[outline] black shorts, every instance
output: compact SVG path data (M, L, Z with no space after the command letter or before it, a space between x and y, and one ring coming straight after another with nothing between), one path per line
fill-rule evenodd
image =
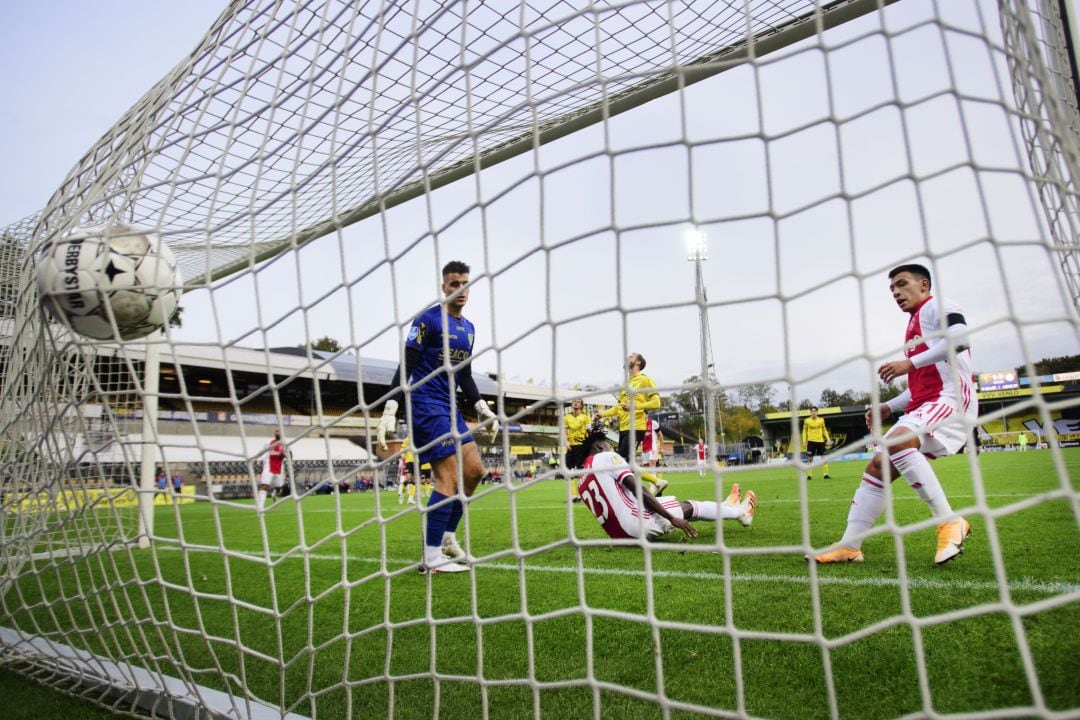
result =
M576 469L580 469L584 466L584 462L587 456L587 447L584 443L579 445L572 445L566 453L565 458L567 467L572 470Z
M827 451L825 442L821 441L808 441L806 448L807 455L811 457L817 457L824 456Z
M631 429L619 432L619 444L617 450L618 453L625 461L630 462L631 442ZM637 430L635 433L636 446L632 449L636 450L640 447L642 439L646 430ZM643 463L647 461L639 452L635 459L639 463Z

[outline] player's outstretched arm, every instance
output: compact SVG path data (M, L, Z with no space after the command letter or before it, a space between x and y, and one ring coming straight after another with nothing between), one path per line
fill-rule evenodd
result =
M641 393L635 397L635 402L636 410L642 411L657 410L661 408L661 400L659 394L654 389L647 392ZM655 388L655 384L651 384L648 388Z
M917 367L909 360L905 359L884 363L878 369L878 374L880 379L887 384L893 380L908 374Z
M647 509L665 518L675 527L684 533L686 537L693 539L697 537L698 533L695 527L683 518L674 517L652 494L641 489L641 496ZM636 496L638 492L638 483L632 473L627 473L622 479L623 484Z
M881 404L880 409L880 416L883 423L895 414L903 410L907 405L910 400L911 394L910 389L905 389L901 394ZM866 410L865 417L866 425L868 429L873 429L873 424L874 408L870 407Z

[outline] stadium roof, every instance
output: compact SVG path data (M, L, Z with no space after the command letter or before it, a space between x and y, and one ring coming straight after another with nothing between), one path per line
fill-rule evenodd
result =
M266 448L268 437L262 435L234 436L204 435L198 438L191 435L163 435L152 446L155 452L155 462L185 463L233 461L252 461L260 457ZM368 451L343 438L290 438L286 435L285 439L294 460L327 460L359 462L368 459ZM82 462L94 461L103 463L138 462L142 446L142 435L137 433L103 447L95 449L86 446L81 435L72 452L72 459Z
M356 355L347 351L337 353L312 350L310 358L306 349L294 347L256 348L210 344L178 344L161 345L161 363L188 368L210 368L223 371L242 372L317 378L321 381L346 382L354 383L360 378L366 385L389 386L397 368L397 361L375 358L362 358L359 370ZM585 397L588 402L609 405L615 402L615 395L608 390L570 390L530 384L504 382L500 383L504 396L533 401L548 399L561 404L573 397ZM99 354L139 361L144 359L146 346L140 342L121 346L103 345L98 347ZM474 372L473 376L481 394L490 397L498 396L500 386L491 375L483 372Z
M325 351L311 350L312 356L329 365L333 372L331 380L355 382L359 378L366 384L382 385L389 386L393 381L399 362L373 358L364 358L360 363L360 376L358 372L356 355L348 352L335 353ZM483 372L474 372L473 376L479 391L482 395L494 396L498 395L498 387L495 381ZM270 348L270 353L307 358L307 350L300 348L279 348Z
M356 356L347 351L338 353L312 350L309 358L307 350L300 348L249 348L211 344L176 344L162 346L160 359L163 364L185 367L202 367L234 372L245 372L317 378L322 381L356 382L359 377L365 384L390 385L398 362L364 357L358 373ZM145 344L132 344L121 346L102 346L99 353L141 361L145 356ZM493 396L498 394L497 383L484 373L473 373L480 393Z

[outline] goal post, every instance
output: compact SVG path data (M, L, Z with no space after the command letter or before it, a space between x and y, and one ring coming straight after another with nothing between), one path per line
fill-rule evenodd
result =
M154 501L156 469L157 465L158 415L160 384L160 332L155 332L148 337L143 365L142 386L140 394L142 409L142 443L139 456L138 506L139 520L137 541L140 548L148 548L154 533Z
M1067 664L1080 603L1077 568L1016 557L1011 543L1066 557L1076 545L1080 394L1073 380L1038 376L1036 361L1080 344L1080 147L1075 6L1059 0L816 0L362 3L298 0L267 5L235 0L194 50L81 157L39 214L7 226L0 236L0 662L122 713L172 708L178 716L250 717L538 716L1072 716L1080 705ZM902 355L903 318L886 293L888 269L912 261L931 267L935 289L967 306L976 362L1026 368L1032 384L995 396L970 430L990 438L987 448L937 462L954 503L980 531L965 557L936 573L923 550L934 524L904 482L893 486L863 567L808 567L803 556L837 539L876 437L845 431L827 458L778 457L768 464L714 464L773 409L772 391L789 410L837 385L879 393L877 365ZM411 400L396 445L380 450L375 431L414 317L443 300L440 269L453 258L472 262L468 313L477 330L469 367L499 416L500 434L476 436L486 470L503 479L464 499L458 540L479 561L460 577L418 575L427 500L398 492L398 464L412 420ZM722 502L736 483L759 494L753 528L701 523L697 542L610 541L564 481L582 476L557 465L567 402L609 407L630 382L618 369L632 352L644 353L669 415L697 413L711 461L697 466L694 436L672 433L671 491L680 499ZM42 247L76 227L111 222L156 232L172 250L185 280L183 324L130 343L87 340L47 318L33 282ZM290 495L258 501L259 465L276 429L283 433ZM992 694L947 675L965 638L986 642L965 653L979 669L1009 672ZM709 235L711 260L687 269L683 237ZM197 489L188 497L153 483L159 466ZM769 389L752 409L720 396L749 386ZM1053 538L1033 537L1021 526L1042 511ZM835 479L806 481L827 460ZM532 467L550 450L558 471ZM862 674L896 676L884 689ZM793 448L801 419L788 411ZM449 358L431 377L458 369Z

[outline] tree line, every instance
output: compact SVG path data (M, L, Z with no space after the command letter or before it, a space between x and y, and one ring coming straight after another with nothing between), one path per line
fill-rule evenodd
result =
M716 413L714 420L717 431L722 426L726 443L737 442L746 437L762 434L759 414L792 410L790 398L777 400L782 386L775 383L749 384L725 391L717 390L715 379L708 388L713 395ZM684 390L662 398L662 412L680 413L682 431L688 436L703 437L705 433L705 387L699 375L684 379ZM798 403L796 410L807 410L814 405L821 407L846 407L871 405L871 392L848 389L841 391L826 386L817 399L805 398ZM1045 358L1031 364L1037 376L1080 371L1080 354L1057 357ZM902 393L907 387L906 381L888 385L878 382L879 401L886 401ZM1027 377L1027 366L1017 368L1018 377Z
M705 413L706 390L712 393L715 412L714 423L718 432L722 426L725 443L737 442L748 436L760 436L761 430L760 413L791 411L791 398L779 400L780 386L775 383L752 383L729 390L718 390L715 383L703 384L700 376L695 375L683 381L684 389L662 398L661 412L674 412L680 415L682 433L700 438L705 435ZM818 399L804 398L796 406L798 410L808 410L811 406L828 407L868 406L872 401L870 392L848 389L840 391L826 386ZM895 385L878 384L878 394L881 401L891 399L904 391L908 385L902 382Z
M705 390L712 393L715 412L714 422L718 430L722 426L725 441L731 443L741 441L744 437L761 435L760 413L791 411L791 398L778 399L781 385L774 383L754 383L723 391L719 390L715 380L704 384L699 374L683 380L684 390L662 397L661 413L679 413L681 422L681 430L686 436L705 437ZM814 405L821 407L846 407L871 405L872 399L871 392L848 389L841 391L826 386L817 399L805 398L798 403L797 410L807 410ZM1032 364L1037 375L1047 375L1080 370L1080 354L1042 359ZM877 390L879 401L886 401L902 393L907 387L906 381L888 385L879 382ZM342 349L341 343L326 335L309 345L314 350L337 352ZM1027 376L1027 366L1017 368L1018 377Z

